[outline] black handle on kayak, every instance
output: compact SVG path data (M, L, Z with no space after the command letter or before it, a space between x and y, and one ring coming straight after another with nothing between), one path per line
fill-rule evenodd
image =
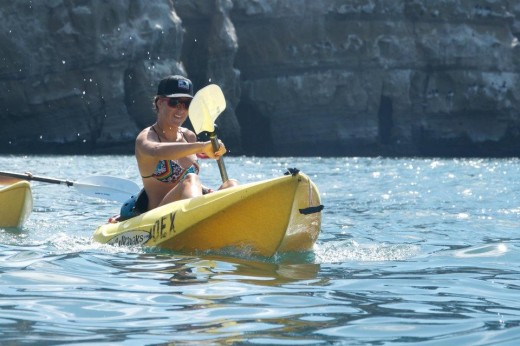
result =
M323 205L319 205L317 206L313 206L306 208L299 209L299 212L304 215L309 215L315 213L321 212L324 208L324 206Z

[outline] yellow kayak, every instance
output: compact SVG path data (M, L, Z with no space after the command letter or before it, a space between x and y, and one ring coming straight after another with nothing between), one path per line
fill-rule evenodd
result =
M177 201L154 209L125 221L105 224L97 228L93 236L94 241L107 244L129 246L141 245L185 252L230 249L242 249L251 254L270 257L276 253L310 251L317 239L320 230L322 205L317 187L306 175L294 170L291 174L263 181L241 185L190 199Z
M22 227L23 224L32 212L33 204L33 199L29 181L20 181L4 187L0 187L0 227Z

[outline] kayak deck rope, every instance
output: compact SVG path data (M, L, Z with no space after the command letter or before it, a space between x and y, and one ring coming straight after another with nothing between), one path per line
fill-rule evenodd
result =
M315 213L320 212L324 209L324 205L312 206L313 202L313 191L310 180L308 181L309 197L309 203L310 207L306 208L299 209L299 212L304 215L307 215Z
M315 213L320 212L324 209L324 206L320 204L321 205L306 207L308 208L303 208L299 209L299 212L304 215L307 215ZM284 175L289 175L296 176L300 171L299 169L295 168L288 168L287 172L284 173ZM312 205L313 197L312 192L312 188L310 180L308 181L309 195L309 205Z

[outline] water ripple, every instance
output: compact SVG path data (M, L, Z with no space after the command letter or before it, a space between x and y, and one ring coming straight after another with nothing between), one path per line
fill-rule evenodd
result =
M310 175L319 187L324 205L322 232L312 253L280 255L270 259L252 257L246 249L188 255L152 249L100 245L92 241L92 230L119 211L119 204L81 196L65 186L34 183L35 210L23 229L0 229L0 338L2 344L68 344L116 345L198 344L373 345L392 344L515 345L520 342L520 239L518 232L520 209L520 159L499 159L281 158L236 157L226 160L229 175L245 182L277 176L295 166ZM39 175L74 179L97 174L124 176L139 183L134 158L129 156L0 156L0 166L12 171L23 170L28 160L37 168ZM201 178L211 184L219 184L218 166L204 160Z

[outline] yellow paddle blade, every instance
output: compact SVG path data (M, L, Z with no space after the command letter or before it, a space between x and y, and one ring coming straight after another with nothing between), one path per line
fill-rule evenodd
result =
M219 115L226 109L226 101L223 93L220 87L215 84L211 84L197 91L191 103L189 109L189 117L194 129L197 134L204 131L210 132L214 132L215 129L214 124Z

